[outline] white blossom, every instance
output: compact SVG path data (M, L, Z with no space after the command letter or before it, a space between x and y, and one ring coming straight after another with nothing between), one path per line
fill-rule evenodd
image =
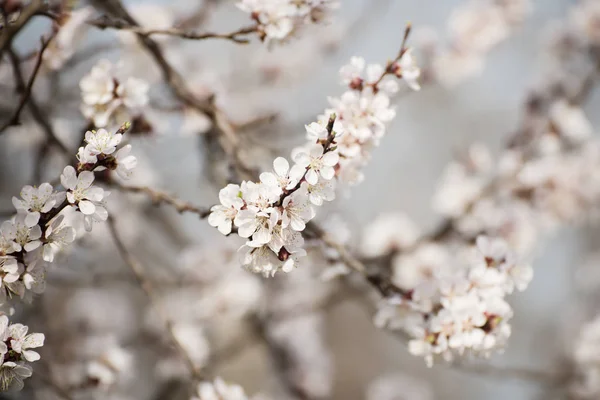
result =
M13 243L13 248L16 251L23 249L28 252L33 251L41 245L40 239L42 235L41 229L38 224L39 218L39 214L30 214L18 213L13 219L12 221L6 221L2 224L0 229L6 239L11 238Z
M208 218L208 222L212 227L217 227L220 232L225 235L231 233L233 221L244 204L244 202L240 196L240 189L239 185L230 184L220 190L219 195L220 205L216 205L211 208L211 213Z
M47 213L54 207L59 205L64 199L64 192L57 193L49 183L42 183L39 187L35 187L28 185L24 186L20 193L21 199L13 197L12 201L17 211L36 215L38 219L41 213Z
M138 115L143 107L147 105L149 85L143 80L131 77L123 80L116 76L113 65L108 60L101 60L80 82L83 103L81 109L84 116L92 121L96 127L103 128L108 126L115 118L117 123L121 123ZM109 150L115 145L109 141L100 145ZM112 135L107 133L109 137L103 139L115 139ZM99 152L103 150L98 148Z
M216 378L213 382L209 382L205 381L198 384L196 395L189 400L249 400L242 387L234 384L228 384L220 378Z
M119 149L115 154L116 167L115 172L123 179L129 179L133 171L137 165L137 158L130 154L132 147L130 144L128 144Z
M285 228L289 226L296 231L302 231L305 229L306 223L312 219L316 214L309 201L306 185L305 187L298 190L285 198L282 204L282 227Z
M55 254L61 250L64 247L71 243L75 240L75 231L72 227L62 224L64 217L63 215L59 215L51 222L45 233L45 238L46 240L43 246L43 259L48 262L53 262Z
M296 164L290 168L289 163L284 157L277 157L273 163L273 168L274 172L263 172L260 176L260 181L264 184L274 188L279 188L280 191L293 189L297 185L304 175L305 169Z
M334 166L339 162L339 155L337 152L331 151L324 153L323 145L315 144L304 148L297 148L293 153L292 157L296 164L307 169L306 170L305 179L311 185L317 184L320 178L326 180L331 180L335 174Z
M38 348L43 346L45 337L40 333L32 333L28 334L28 327L21 324L13 324L8 327L7 335L10 340L11 349L17 353L21 354L26 361L32 362L40 359L40 355L35 351L30 349Z
M52 40L43 54L43 59L46 66L51 69L56 71L61 69L65 64L74 54L77 46L84 38L89 27L86 22L92 15L94 11L92 7L84 7L79 9L71 11L70 14L65 14L61 22L61 26L53 40Z
M412 53L412 49L408 48L398 63L399 67L399 72L404 80L411 89L417 91L421 89L418 79L421 75L421 71L416 62Z
M113 133L102 128L95 131L87 131L85 134L85 140L88 144L86 147L88 152L92 155L96 156L100 154L104 154L108 155L113 153L121 142L123 134L117 133Z

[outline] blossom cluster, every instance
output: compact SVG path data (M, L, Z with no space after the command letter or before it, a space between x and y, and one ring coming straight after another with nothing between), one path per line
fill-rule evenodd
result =
M131 145L121 146L122 135L130 125L126 124L115 133L110 133L103 129L96 131L88 131L85 136L86 146L79 148L78 157L80 161L76 168L69 166L65 167L61 175L60 180L64 190L57 190L49 183L44 183L37 187L27 185L21 190L20 198L13 197L13 204L17 212L14 217L0 225L0 303L5 303L7 299L15 297L28 299L34 293L41 293L45 287L45 275L47 266L54 261L56 253L75 240L76 231L73 226L76 216L81 216L86 230L90 232L95 221L105 221L108 217L104 199L111 193L94 184L95 177L94 172L106 169L114 170L122 177L127 178L136 164L136 157L129 155ZM40 336L33 335L25 337L27 328L17 324L8 329L10 333L3 335L12 339L9 350L20 353L30 347L40 346ZM22 368L17 364L13 369L15 373L3 372L2 388L6 386L10 376L18 381ZM33 361L37 355L28 351L22 353L26 360ZM75 212L65 218L67 208Z
M442 49L437 49L437 40L433 34L423 35L423 46L429 65L423 67L437 80L447 86L454 86L470 76L478 74L483 70L486 55L497 45L508 38L512 31L522 23L532 7L532 0L488 0L484 1L470 1L463 4L451 14L447 36L451 38L449 45Z
M464 353L486 356L503 347L511 332L509 323L513 311L504 298L515 290L525 290L533 275L531 266L520 264L503 239L478 236L475 247L458 247L452 257L449 249L434 248L432 244L423 244L411 254L399 258L397 262L400 266L395 269L394 283L406 289L397 295L388 297L376 317L376 324L403 331L409 338L408 349L411 354L423 357L428 365L432 365L435 357L443 357L447 362ZM405 282L406 273L413 278L413 282ZM406 288L411 283L410 289Z
M98 128L109 128L124 121L130 121L139 116L141 110L149 101L148 93L149 87L148 83L132 76L122 80L117 75L115 66L107 60L101 60L91 69L90 73L82 78L79 85L81 90L83 104L81 110L82 114Z
M89 27L86 23L93 13L93 7L84 7L68 12L64 12L59 22L61 26L53 40L49 43L48 48L44 51L43 56L44 65L48 68L54 71L60 70L74 55L77 45L83 41Z
M46 264L53 262L56 252L75 240L75 230L65 219L64 214L58 214L66 208L72 208L82 215L85 229L90 232L95 221L104 221L109 217L103 201L111 193L93 184L95 179L94 172L105 169L115 170L121 177L127 177L136 164L136 158L129 154L131 146L127 145L115 152L122 139L122 131L110 133L103 129L96 131L87 131L85 138L87 144L79 150L80 163L77 169L71 166L65 167L60 177L64 191L57 190L49 183L44 183L37 187L27 185L23 187L19 198L13 196L13 204L18 212L14 217L0 225L0 293L3 298L17 296L23 298L28 290L39 292L43 290Z
M386 67L376 64L365 66L364 60L354 57L349 64L341 69L342 82L350 89L340 97L330 99L331 106L318 121L305 126L308 143L291 151L292 165L282 156L273 162L273 172L265 172L260 175L260 183L245 181L239 185L231 184L221 190L219 196L221 204L213 207L207 222L225 235L230 234L235 226L240 237L248 240L241 250L243 266L248 270L271 277L279 270L290 272L304 254L302 232L315 214L315 208L335 199L335 184L339 180L352 184L360 181L361 169L368 160L370 149L378 144L385 132L385 124L394 118L396 112L391 108L389 94L398 91L398 83L387 78L389 74L404 78L413 89L418 89L419 70L414 63L410 49L403 48L397 60L389 63Z
M435 209L443 215L456 219L456 227L461 234L468 238L483 232L504 237L519 253L525 255L531 252L538 236L554 227L567 222L576 222L596 211L600 195L600 182L595 172L600 165L600 143L592 138L593 128L580 108L560 99L551 103L548 116L534 133L536 139L527 145L509 149L503 153L495 163L486 148L480 145L472 146L466 159L461 162L454 162L447 169L434 200Z
M298 1L290 0L242 0L237 4L240 9L250 14L257 24L258 30L262 40L269 42L278 41L283 41L296 33L303 25L320 22L325 18L328 11L339 6L339 1L335 0L302 0Z
M600 392L600 317L596 316L593 320L586 323L581 329L575 341L571 356L576 372L576 380L571 384L570 391L570 395L577 399L585 400L598 398Z
M0 315L0 391L13 390L20 390L23 386L23 380L31 376L32 370L29 363L39 360L41 356L34 349L43 346L45 337L42 333L28 333L28 327L21 324L9 324L9 318L5 315Z

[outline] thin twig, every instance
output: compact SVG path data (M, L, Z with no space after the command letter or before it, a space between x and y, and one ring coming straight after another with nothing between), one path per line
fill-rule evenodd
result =
M12 23L6 24L3 28L0 34L0 60L4 52L9 49L12 44L13 39L29 21L33 17L36 15L42 14L47 7L45 0L32 0L30 4L21 11L18 18Z
M134 186L124 185L116 181L112 181L110 184L118 189L126 192L146 194L154 204L167 204L175 208L180 213L188 212L196 214L202 219L207 218L210 213L210 209L208 208L197 206L191 203L178 198L165 192L156 190L146 186Z
M87 23L100 29L112 29L132 32L142 36L161 35L175 36L183 39L194 40L219 39L228 40L236 43L243 44L249 43L249 39L244 36L257 32L257 26L255 25L244 27L229 33L219 33L209 32L199 33L194 31L177 28L167 28L163 29L151 28L146 28L130 24L125 21L117 19L115 19L105 15L96 19L87 21Z
M151 281L146 278L144 268L132 254L127 249L118 231L113 217L109 215L107 223L114 242L122 258L133 274L148 298L153 308L165 324L167 332L172 342L189 369L194 379L201 380L205 379L202 372L196 365L178 339L174 332L174 325L170 319L169 314L164 308L158 297Z
M34 96L31 92L26 102L34 119L42 128L47 137L47 141L59 148L65 155L70 155L71 151L58 139L50 123L37 103ZM25 80L22 71L21 71L19 58L13 47L8 50L9 57L13 70L13 72L17 86L26 87Z
M164 79L175 96L186 105L206 115L211 122L223 149L240 175L244 178L253 176L257 172L247 166L242 161L239 154L239 141L233 125L226 116L215 104L213 95L206 99L198 99L187 86L185 79L174 69L166 59L159 45L152 38L138 33L138 39L154 59L161 71ZM95 0L96 8L107 10L112 17L120 19L133 26L140 26L122 4L120 0Z
M5 124L0 127L0 134L2 134L8 127L20 124L20 116L32 93L32 88L39 71L40 67L42 63L43 55L49 44L55 36L55 32L47 39L41 38L41 47L38 53L37 59L33 70L28 82L25 87L24 92L18 105L17 108L12 116Z

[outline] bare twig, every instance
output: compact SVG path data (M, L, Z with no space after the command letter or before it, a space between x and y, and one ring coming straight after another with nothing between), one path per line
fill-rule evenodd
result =
M101 29L111 29L127 31L143 36L160 35L175 36L183 39L194 40L219 39L228 40L236 43L243 44L249 43L249 39L244 36L251 34L256 33L257 29L256 25L241 28L233 32L221 34L221 33L208 32L200 33L194 31L177 28L156 29L150 28L146 28L130 24L122 20L114 19L106 15L96 19L87 21L87 23Z
M182 200L165 192L156 190L146 186L135 186L123 185L116 181L112 181L111 185L125 192L140 193L147 195L154 204L167 204L175 208L180 213L188 212L196 214L202 219L207 218L210 213L210 209L208 208L200 207L188 202Z
M41 47L39 51L35 65L28 82L25 87L18 105L17 108L12 116L5 124L0 127L0 134L2 134L8 127L20 124L20 116L32 93L32 88L41 66L44 52L56 34L52 34L48 39L41 38ZM17 83L22 83L22 80L18 80Z
M7 24L4 26L0 34L0 60L5 51L9 49L12 43L13 39L29 21L33 17L36 15L43 14L47 7L45 0L32 0L30 4L21 11L18 18L13 23Z
M167 332L172 342L189 369L192 377L198 380L203 380L204 377L201 371L196 365L180 342L177 338L174 332L174 326L167 311L163 307L151 281L146 278L144 268L132 254L127 249L118 231L113 217L109 215L107 223L115 244L122 258L133 274L142 289L148 298L153 308L166 325Z
M26 101L34 119L42 128L47 137L47 141L61 150L67 157L71 152L57 137L50 123L37 103L32 92ZM19 58L14 49L10 48L8 52L17 86L26 87L25 80L22 72L20 66Z

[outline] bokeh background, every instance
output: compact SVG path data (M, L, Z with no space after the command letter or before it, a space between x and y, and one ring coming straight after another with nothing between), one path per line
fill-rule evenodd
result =
M354 244L360 240L362 228L382 212L403 211L427 231L441 219L431 209L431 199L445 165L472 143L482 142L497 152L518 125L527 91L543 76L548 39L576 1L558 0L535 0L531 14L513 34L489 53L483 71L452 88L434 84L396 99L397 116L365 172L366 180L343 196L327 212L338 212L350 225ZM287 154L293 145L302 142L304 124L312 121L326 105L326 96L340 93L337 71L352 55L361 55L369 61L383 62L397 52L406 22L411 21L415 30L411 43L417 47L420 27L432 27L443 40L448 19L461 0L343 0L330 25L286 47L268 49L256 40L245 46L219 41L187 42L179 49L197 60L198 81L216 91L219 104L235 118L242 119L253 115L275 113L278 121L264 128L264 136L256 135L253 144L268 164L270 154ZM334 355L334 400L364 399L368 383L385 374L401 373L432 387L435 399L520 399L553 398L542 384L512 378L468 372L439 365L427 369L423 361L408 354L403 343L372 326L372 317L358 301L349 300L326 311L327 340ZM535 260L535 277L528 290L508 299L515 309L512 338L505 353L489 359L493 365L553 369L560 360L582 319L589 317L581 306L582 291L577 269L599 242L593 227L566 227L541 244ZM47 324L54 311L73 313L74 321L86 310L119 334L135 341L135 325L144 319L144 297L122 282L86 282L85 274L115 272L124 268L101 227L65 256L63 271L51 271L47 291L23 315L45 314ZM155 124L155 134L131 140L141 160L136 179L199 204L214 204L219 188L206 162L209 152L201 135L182 134L182 120L158 113L150 118ZM166 208L160 210L133 196L135 209L127 206L132 197L112 194L129 242L148 267L163 270L177 267L182 250L196 244L212 246L226 239L193 215L179 215ZM31 179L37 131L27 124L0 137L0 205L10 209L10 198ZM218 369L221 375L244 386L247 392L267 391L276 384L263 347L258 345L242 352ZM52 102L52 111L62 117L56 121L61 138L71 138L83 124L77 109L78 96L77 83L97 58L93 57L70 71L61 81L65 91L57 95L49 85L39 91L47 102L55 96L65 101ZM208 30L228 31L245 24L247 16L224 0L205 26ZM182 12L196 7L200 1L131 1L124 2L134 11L140 3L166 5ZM32 49L45 26L42 20L18 38L17 49ZM596 92L584 108L595 127L600 123L600 94ZM117 40L114 32L92 30L86 43L112 43ZM145 399L152 383L150 372L133 384L140 399ZM116 47L101 55L126 64L129 56ZM148 61L133 71L152 78L157 73ZM59 161L46 166L43 176L55 176L61 165ZM165 90L158 83L151 88L153 98L161 100ZM65 307L64 302L75 295L77 307ZM13 398L30 399L33 393L25 391ZM261 87L272 78L277 84ZM290 279L282 275L273 279Z

